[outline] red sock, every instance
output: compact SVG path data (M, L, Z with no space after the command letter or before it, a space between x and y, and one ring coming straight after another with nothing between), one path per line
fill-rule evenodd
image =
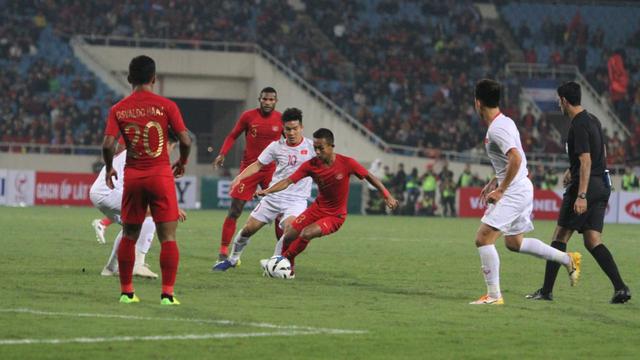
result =
M236 230L236 219L227 216L223 224L221 243L219 254L228 255L228 248L232 240L234 234Z
M277 216L274 222L275 226L275 230L276 240L277 241L281 238L284 232L284 230L280 228L280 226L279 225L282 218L281 216Z
M112 222L110 218L106 217L104 217L100 222L103 226L107 227L112 224Z
M174 291L174 287L179 261L179 250L176 241L167 241L161 242L160 260L160 264L162 275L162 293L164 294L173 295Z
M133 293L134 291L132 283L132 274L135 261L135 254L136 240L123 236L117 251L117 255L119 268L119 274L121 286L121 292L126 293Z
M289 259L292 263L293 265L293 260L294 262L296 256L303 252L309 243L309 240L299 237L293 241L288 247L286 251L283 251L283 256L284 256Z

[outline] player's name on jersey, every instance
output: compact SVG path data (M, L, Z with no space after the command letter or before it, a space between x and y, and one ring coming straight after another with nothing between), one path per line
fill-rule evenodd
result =
M164 108L160 107L151 106L146 108L136 108L121 110L116 112L116 117L120 120L128 119L137 118L148 116L164 116Z

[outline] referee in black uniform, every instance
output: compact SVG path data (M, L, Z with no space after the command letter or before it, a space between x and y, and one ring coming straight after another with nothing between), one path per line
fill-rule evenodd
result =
M575 230L582 234L585 246L614 285L614 293L610 303L624 303L631 298L631 292L622 279L612 255L601 240L605 213L611 191L611 183L606 167L606 153L601 124L597 118L581 107L581 87L575 82L566 82L557 89L560 109L571 121L566 145L571 167L565 173L564 180L565 192L551 246L565 252L567 244ZM526 297L537 300L553 300L552 291L559 267L558 263L547 261L543 287Z

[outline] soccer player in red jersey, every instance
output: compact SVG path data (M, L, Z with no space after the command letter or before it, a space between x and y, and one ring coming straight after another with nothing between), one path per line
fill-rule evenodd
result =
M310 240L336 232L342 225L346 218L350 174L367 181L383 194L386 204L389 208L394 209L398 206L398 202L378 179L354 159L338 154L334 152L334 135L329 129L321 128L313 133L314 148L316 157L303 163L296 172L265 190L257 191L256 195L261 196L280 191L308 176L312 177L318 188L319 193L314 203L295 219L285 231L282 255L290 261L293 269L295 257L306 248Z
M106 183L109 188L114 189L113 179L124 175L124 184L121 216L124 235L118 249L119 274L121 286L120 303L135 303L141 301L134 293L132 275L135 259L135 247L148 207L156 224L158 238L161 243L160 264L162 275L161 305L179 305L173 291L179 260L179 253L176 241L176 231L179 214L173 177L183 176L190 149L191 141L177 105L172 101L152 92L156 80L154 59L143 55L134 58L130 61L128 80L133 89L132 93L111 108L108 116L102 151L106 169ZM113 167L114 143L118 133L123 135L127 150L127 155L124 174L118 174ZM169 127L176 133L180 142L180 158L171 166L167 149L167 140Z
M246 145L240 167L240 172L256 161L261 152L272 142L280 140L283 129L281 118L281 113L275 110L277 100L277 91L271 87L266 87L260 91L259 102L259 108L245 111L241 116L230 133L225 139L219 154L215 159L213 163L214 168L222 166L226 155L236 140L244 131L245 135ZM214 266L226 260L229 254L229 247L236 229L236 221L240 216L247 201L251 200L259 184L262 190L268 187L275 169L275 163L264 166L255 174L242 180L239 184L232 189L230 193L232 200L227 216L223 224L218 260Z

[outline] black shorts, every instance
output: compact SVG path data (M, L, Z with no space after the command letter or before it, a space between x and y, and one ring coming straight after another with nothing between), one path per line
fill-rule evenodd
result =
M577 231L581 233L587 230L593 230L601 233L603 229L605 215L611 190L606 184L603 176L592 176L590 179L587 194L587 210L584 214L579 215L574 212L574 205L577 198L578 184L571 184L564 193L563 200L557 224L561 227Z

